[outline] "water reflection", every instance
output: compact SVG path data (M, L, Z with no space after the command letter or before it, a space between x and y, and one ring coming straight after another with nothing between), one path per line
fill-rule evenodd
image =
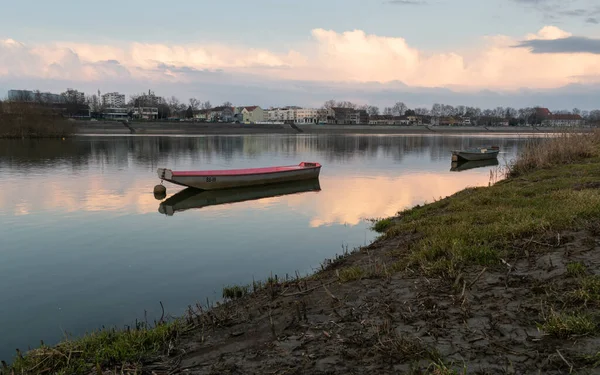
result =
M159 205L159 212L171 217L174 213L199 208L216 205L220 205L253 200L258 200L263 198L295 194L312 191L321 191L318 179L311 180L274 184L263 186L239 188L209 191L204 191L192 188L187 188L170 197Z
M482 160L472 161L453 161L451 164L451 171L463 171L471 169L486 167L499 165L499 161L495 158L493 159Z
M4 239L0 251L0 294L3 298L0 304L0 359L11 358L14 348L59 340L65 330L76 335L102 326L129 324L148 310L148 320L161 313L158 301L162 301L170 314L178 315L193 301L217 298L223 285L248 282L272 273L309 272L323 260L340 251L340 245L361 246L376 237L364 219L388 216L408 207L449 195L466 187L488 185L488 168L465 169L460 173L449 172L450 150L494 143L502 147L501 160L513 158L523 139L517 136L504 138L496 136L313 136L307 135L273 136L247 136L169 137L134 136L130 137L81 137L64 141L0 141L0 237ZM318 161L323 165L317 185L281 188L275 191L249 190L233 194L191 194L168 185L169 197L161 204L153 195L153 187L159 182L155 173L158 166L179 169L228 169L297 164L302 161ZM178 213L169 218L156 213L159 204L165 213Z
M168 137L81 137L64 141L38 140L24 140L20 141L0 140L0 166L13 167L31 167L48 168L67 163L75 171L90 165L102 165L114 167L129 167L133 165L154 168L159 164L168 165L183 157L193 163L211 163L216 159L221 163L228 164L242 158L250 160L268 155L282 155L293 157L310 152L318 154L324 162L347 162L355 160L374 160L383 156L395 161L402 161L406 156L418 154L436 160L450 158L449 150L486 145L492 138L503 150L526 137L517 135L501 138L497 135L485 136L429 135L407 136L351 136L329 135L314 136L308 135L285 136L275 135L249 135L245 136Z

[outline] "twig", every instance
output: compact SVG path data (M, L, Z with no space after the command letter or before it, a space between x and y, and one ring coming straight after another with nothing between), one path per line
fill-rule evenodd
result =
M164 307L162 301L159 301L162 311L162 314L160 319L159 322L164 323L163 318L164 320Z
M323 284L323 287L329 296L333 299L337 301L339 301L339 298L338 298L334 295L326 288L325 284Z
M468 288L470 289L479 279L487 269L487 267L484 267L483 269L477 276L469 285Z
M565 358L558 349L556 351L560 357L569 367L569 373L572 373L573 367Z

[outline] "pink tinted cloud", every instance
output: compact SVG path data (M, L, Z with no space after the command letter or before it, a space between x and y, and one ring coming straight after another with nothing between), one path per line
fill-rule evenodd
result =
M79 81L97 81L108 78L140 80L193 82L194 78L189 71L220 70L233 74L245 74L266 79L353 82L385 82L400 81L410 86L431 87L449 87L463 91L482 89L510 90L524 87L541 89L561 87L570 83L584 82L586 77L600 77L600 54L535 54L525 48L513 48L519 41L537 39L551 40L572 36L568 32L553 26L547 26L534 33L528 34L519 40L500 35L482 38L482 45L457 51L424 51L410 45L403 38L378 36L357 30L342 33L321 29L313 29L311 42L283 53L243 46L227 46L216 43L204 45L175 45L132 43L116 45L96 45L65 42L41 45L28 45L11 40L0 40L0 76L48 78L61 78Z

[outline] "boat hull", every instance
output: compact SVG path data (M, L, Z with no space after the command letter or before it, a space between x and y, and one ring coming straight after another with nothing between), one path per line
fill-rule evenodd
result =
M484 149L486 150L468 151L452 151L452 161L478 161L483 160L496 159L499 153L499 149Z
M179 185L204 190L216 190L255 186L315 179L319 177L321 165L317 163L302 163L297 166L284 167L262 168L247 170L239 170L242 172L230 171L209 171L187 172L174 172L170 169L158 168L157 173L160 179Z

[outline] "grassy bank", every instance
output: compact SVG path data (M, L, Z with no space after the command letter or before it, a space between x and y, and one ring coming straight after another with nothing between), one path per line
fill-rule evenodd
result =
M9 104L4 104L2 109L0 109L0 138L61 138L71 136L74 132L74 126L71 122L48 109L41 107L34 107L30 105L17 103L11 103Z
M271 277L265 282L224 288L225 303L211 309L191 305L187 314L175 323L162 323L154 328L101 332L51 348L43 347L19 357L4 373L35 373L48 368L50 373L105 373L177 373L187 371L196 374L357 374L366 373L389 374L517 374L526 373L559 374L567 373L590 374L600 372L600 231L600 133L533 140L516 161L500 172L508 177L488 187L466 189L442 200L400 212L397 216L373 223L382 236L372 244L324 262L321 270L307 278Z

